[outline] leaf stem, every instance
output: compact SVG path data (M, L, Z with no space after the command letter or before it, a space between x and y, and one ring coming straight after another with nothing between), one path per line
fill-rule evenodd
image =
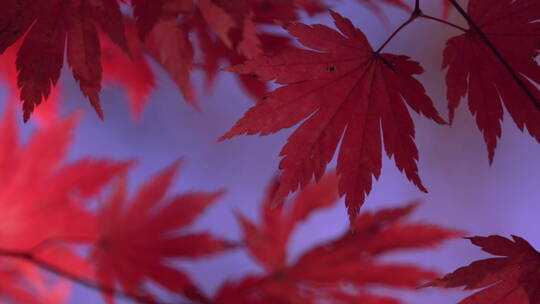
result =
M42 269L68 279L82 286L117 297L128 299L143 304L156 304L157 302L144 299L136 295L131 294L115 288L99 284L93 281L82 278L77 275L62 269L52 264L37 258L33 252L16 251L4 249L0 249L0 256L10 257L12 258L24 260Z
M447 21L439 18L428 15L425 15L423 14L419 17L435 21L452 27L460 30L461 31L466 32L469 31L465 28L453 23Z
M423 14L419 6L419 0L416 0L416 3L415 8L410 17L393 32L390 36L375 52L375 54L380 54L380 53L384 48L399 32L409 24L419 17Z
M60 238L50 238L42 241L35 246L31 249L30 248L30 253L36 254L40 251L44 250L51 246L53 246L58 244L73 243L90 243L96 240L94 239L96 238L80 237L62 237Z
M489 39L486 35L474 21L461 6L456 0L448 0L467 21L472 30L478 34L480 38L484 43L492 52L496 56L499 61L510 74L511 76L517 84L524 92L537 109L540 110L540 103L526 84L518 74L511 66L506 59L502 55L497 48Z

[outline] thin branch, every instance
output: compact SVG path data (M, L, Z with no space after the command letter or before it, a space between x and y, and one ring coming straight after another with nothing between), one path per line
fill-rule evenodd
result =
M68 279L82 286L117 297L131 300L143 304L157 304L161 303L144 299L139 296L128 293L118 289L96 283L96 282L82 278L77 275L62 269L52 264L37 258L32 252L12 251L13 250L0 249L0 256L9 257L24 260L35 265L40 268L47 271Z
M38 259L34 258L27 258L27 260L41 268L50 272L68 279L82 286L99 291L100 292L109 294L116 297L120 297L128 299L144 304L155 304L159 302L157 302L144 299L135 295L130 294L118 289L96 283L92 281L81 278L76 275L62 269L53 265Z
M466 32L469 31L465 28L453 23L447 21L439 18L428 15L424 15L424 14L419 17L431 20L447 25L455 28L460 30L461 31Z
M390 41L404 28L409 24L419 17L423 14L419 6L419 0L417 0L415 8L410 17L392 33L388 39L375 51L375 54L379 54Z
M540 103L526 84L518 74L511 66L495 46L489 39L486 35L474 21L467 13L459 4L456 0L448 0L467 21L472 29L478 34L480 38L493 53L518 85L525 93L530 100L535 106L540 111Z
M52 238L44 240L39 243L28 251L30 251L30 253L37 254L37 253L46 249L52 246L65 244L68 243L90 243L95 241L95 238L81 237L61 237L57 238Z

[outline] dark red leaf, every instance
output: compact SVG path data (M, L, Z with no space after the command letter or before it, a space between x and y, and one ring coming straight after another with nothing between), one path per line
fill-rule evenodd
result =
M249 110L220 140L243 134L254 134L267 135L303 122L291 136L282 150L280 185L276 195L276 202L281 202L290 193L308 184L314 176L317 181L324 173L328 162L332 159L338 144L342 138L338 161L337 172L340 178L339 189L341 195L346 195L346 203L352 221L356 216L366 194L370 192L373 177L379 178L381 167L382 133L387 154L395 157L395 163L420 190L426 191L420 180L417 166L418 152L414 142L414 126L406 105L438 123L444 123L433 106L423 87L413 76L423 71L419 64L404 56L375 53L362 32L354 27L350 21L333 12L331 13L341 33L322 25L307 26L301 23L290 23L284 27L304 45L315 50L291 49L281 50L271 55L264 55L228 69L240 74L254 75L263 80L274 80L283 86L265 96L263 100Z
M463 287L468 290L479 290L458 303L461 304L481 304L490 303L513 304L535 304L540 303L540 289L538 283L540 279L540 254L525 240L516 236L512 236L512 240L496 235L486 237L470 237L471 242L491 254L502 257L492 258L476 261L467 266L458 269L440 279L432 281L424 286L453 287Z
M448 90L448 105L451 120L462 98L467 94L469 108L476 119L477 126L483 134L487 146L490 164L493 159L498 139L501 135L501 123L503 116L503 104L520 130L526 128L533 137L540 142L540 111L524 92L474 30L469 30L463 34L449 39L445 50L443 67L448 69L446 79ZM469 15L514 69L539 102L540 92L533 82L540 83L540 69L534 59L540 49L540 23L537 22L540 17L540 3L536 0L470 0L467 11Z
M26 121L36 106L49 97L51 90L57 83L64 60L64 47L67 38L67 59L75 78L79 83L82 92L90 101L99 116L103 116L99 101L102 73L100 47L97 30L98 27L116 44L128 52L120 9L116 0L99 0L90 2L81 0L65 1L10 1L2 4L8 12L7 16L0 20L0 24L5 24L1 31L7 35L0 46L0 53L11 45L27 31L17 56L18 85L21 89L20 97L23 102L24 116ZM22 14L20 18L16 13Z
M133 9L134 15L141 39L145 39L150 32L158 21L162 12L165 0L132 0Z

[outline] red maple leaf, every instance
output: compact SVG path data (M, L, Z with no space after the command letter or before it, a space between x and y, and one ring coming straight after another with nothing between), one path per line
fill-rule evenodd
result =
M140 31L148 32L145 39L148 52L160 63L176 82L187 101L194 105L198 105L190 78L192 70L198 67L202 69L205 74L207 82L206 89L209 89L220 69L221 62L225 61L231 64L238 64L264 52L271 52L273 49L288 46L290 40L286 37L280 37L261 30L260 24L274 24L274 20L285 21L298 20L298 12L302 10L312 14L322 11L325 6L318 0L257 0L203 1L196 3L190 0L177 1L171 0L163 0L156 6L161 7L161 11L141 9L141 14L151 14L157 16L140 18L147 20L155 20L144 25L137 22ZM261 97L266 91L266 84L248 75L239 76L240 84L244 86L248 93L257 98ZM202 54L202 63L194 63L196 49ZM197 45L190 40L191 36L196 37ZM140 0L141 5L147 2Z
M293 0L294 4L299 8L303 10L310 15L312 15L325 12L328 10L328 6L324 2L323 0Z
M303 122L290 137L282 150L280 185L276 193L276 202L280 202L291 192L308 184L314 176L317 181L324 173L328 162L332 159L338 144L343 136L336 170L340 176L339 190L341 195L345 194L350 217L354 219L372 185L372 177L378 178L381 170L381 130L384 140L384 146L388 156L394 156L397 167L422 191L426 191L420 180L417 166L418 152L414 142L414 126L407 109L406 104L416 111L439 123L444 123L433 106L423 87L413 76L423 71L419 64L404 56L377 53L372 49L363 33L354 27L350 21L336 13L331 13L341 33L323 25L310 26L300 23L292 23L285 26L291 35L297 37L302 44L315 50L293 49L280 50L269 56L260 56L241 65L235 66L229 70L242 74L252 75L263 80L273 80L284 86L268 94L245 114L220 140L243 134L256 134L267 135Z
M211 0L200 0L198 5L201 15L210 29L221 38L221 39L229 48L233 47L231 39L229 35L230 30L238 26L237 23L231 15L221 6ZM224 4L229 6L233 9L235 8L235 4L245 4L237 0L228 0L226 1L220 1Z
M82 235L89 235L84 231L91 231L94 226L93 218L89 212L84 210L82 203L98 194L111 180L127 170L129 162L117 163L105 160L83 159L66 165L62 163L66 155L76 121L75 117L57 122L42 128L35 132L29 142L23 146L19 141L12 110L9 106L0 127L0 202L2 210L0 233L2 240L2 248L14 250L29 250L46 240L68 238L71 232L80 230ZM39 210L39 217L34 217L36 210ZM33 184L29 192L29 183Z
M130 0L133 7L133 12L139 33L142 40L144 40L153 28L160 18L163 10L163 7L167 0ZM187 2L185 1L179 1L182 2Z
M25 271L28 264L18 264L19 261L15 261L3 259L0 263L0 299L5 300L7 299L16 303L21 303L38 304L39 302L37 298L32 293L29 287L30 286L34 287L35 281L31 280L29 282L25 280L29 273ZM35 270L33 266L31 270Z
M424 285L450 288L455 287L463 287L467 290L480 290L462 300L459 304L482 304L489 303L512 304L540 304L540 287L538 283L540 279L540 254L525 239L512 235L512 240L496 235L487 237L473 237L469 239L473 244L482 248L482 250L499 257L476 261L467 266L458 269L442 278Z
M240 215L238 217L243 229L247 248L252 256L269 271L273 271L281 268L286 264L287 250L287 245L290 237L297 225L308 218L313 212L319 209L331 207L338 201L337 186L338 180L336 174L328 174L315 185L311 185L302 190L296 197L288 210L282 210L279 208L272 208L271 203L276 191L280 185L276 182L268 189L262 210L262 218L263 222L258 227L254 225L247 219Z
M4 12L0 18L0 25L2 29L0 36L0 54L24 35L24 40L17 55L18 85L21 89L21 98L23 102L24 118L28 119L35 106L39 105L43 99L47 99L51 91L51 87L57 83L63 63L65 47L67 39L67 60L75 78L78 82L83 93L89 100L99 115L103 115L99 102L99 92L101 87L102 69L100 58L100 46L97 29L98 26L113 41L127 51L127 44L125 38L120 8L116 0L103 0L91 1L75 0L71 1L27 0L8 0L1 2L0 9Z
M0 236L2 240L0 250L16 252L31 252L39 260L58 267L65 271L85 277L91 276L89 268L75 252L66 246L74 239L92 239L95 235L95 215L87 210L84 203L94 198L117 176L124 173L130 167L130 162L116 162L87 158L66 164L64 160L71 141L77 118L59 119L42 126L35 132L26 143L21 143L12 104L8 103L0 127L0 207L3 211L0 215ZM2 270L0 274L1 294L22 303L33 303L28 298L45 285L37 271L35 266L19 260L13 260L6 256L0 261ZM42 303L35 299L35 303Z
M189 32L181 27L177 26L175 19L165 19L158 22L148 36L146 40L146 45L148 53L160 63L172 78L180 89L186 101L195 106L199 105L194 91L190 76L193 66L194 49L189 38Z
M375 213L365 213L357 218L353 225L354 231L350 230L332 240L317 245L304 253L295 261L290 261L287 251L289 238L296 226L306 220L317 210L333 206L338 201L337 186L337 176L332 174L322 178L318 184L309 185L299 192L296 197L282 208L272 208L273 193L279 187L276 183L270 188L262 207L262 223L256 224L242 216L239 216L247 249L256 262L264 268L263 274L249 276L236 283L225 283L215 297L215 303L223 304L236 303L344 303L361 303L378 304L402 303L396 299L375 295L369 287L375 284L391 288L414 288L420 283L437 275L433 272L414 265L379 261L380 255L398 250L431 247L451 238L458 236L459 232L433 225L406 222L405 218L415 209L416 204L411 204L401 208L381 210ZM353 290L345 291L342 286L353 287Z
M140 294L142 285L147 278L172 291L181 293L191 299L206 303L206 298L185 273L170 264L173 259L195 259L217 253L232 247L229 243L214 237L207 233L186 233L185 228L223 193L222 192L208 193L193 192L164 200L166 193L172 182L179 165L175 164L166 169L142 186L131 200L126 199L126 182L125 177L120 181L108 201L101 209L98 215L99 237L92 250L91 258L97 269L97 277L102 285L112 287L119 281L125 292L139 298L152 296Z
M8 102L18 106L20 101L19 97L20 93L17 83L16 55L20 47L20 43L16 43L16 44L7 49L0 57L0 78L6 87L8 98L7 96ZM59 114L59 108L61 92L62 91L60 85L56 85L51 91L47 103L41 105L34 113L35 121L42 125L51 124L58 120Z
M267 24L274 24L276 19L281 22L286 22L295 21L299 19L298 12L292 2L288 0L250 0L248 2L252 10L255 14L255 21L260 23Z
M118 84L126 90L128 102L131 110L132 116L136 119L140 118L151 93L155 86L155 76L146 57L146 50L143 42L141 42L137 34L137 30L132 20L124 19L124 24L126 37L130 53L128 54L120 48L104 35L101 36L102 46L101 50L104 78L104 82Z
M138 30L143 39L145 49L169 74L180 89L186 101L197 107L199 103L191 81L191 73L194 67L195 50L189 34L196 29L200 46L204 54L204 48L207 40L206 35L216 35L220 41L225 44L226 48L210 48L219 54L215 63L205 56L205 62L202 66L205 71L217 69L217 63L223 54L232 51L233 41L230 34L231 30L238 28L238 23L242 23L243 19L239 21L234 19L224 8L209 0L199 1L196 6L192 0L175 1L171 0L161 0L155 3L150 1L132 1ZM149 10L145 9L148 5L153 7ZM239 42L234 41L234 47Z
M22 260L11 259L3 257L0 263L0 299L2 299L2 303L46 304L61 304L66 303L69 296L71 284L68 280L61 279L50 282L44 273L34 265ZM71 261L63 261L67 263Z
M132 112L133 117L136 119L140 117L146 103L151 92L155 86L154 74L149 65L145 57L145 49L136 34L135 26L131 20L125 20L126 36L130 52L130 55L120 48L104 35L100 35L104 82L110 84L118 84L126 90L128 102ZM19 103L19 99L20 91L17 85L16 55L20 47L19 41L6 50L0 57L0 77L7 87L10 102ZM42 103L34 112L33 117L39 124L44 125L53 123L58 119L60 110L62 86L59 82L51 91L46 103Z
M540 141L540 105L535 106L530 98L511 76L473 28L464 33L448 40L444 55L443 67L447 67L448 105L451 119L463 96L468 95L468 102L471 112L476 118L477 125L483 134L488 150L490 164L492 162L498 139L501 135L501 123L503 116L503 104L506 109L520 130L526 128L533 137ZM530 80L540 84L540 72L534 58L540 50L540 25L537 21L540 17L540 2L536 0L470 0L467 13L513 68L538 102L540 98L540 92Z

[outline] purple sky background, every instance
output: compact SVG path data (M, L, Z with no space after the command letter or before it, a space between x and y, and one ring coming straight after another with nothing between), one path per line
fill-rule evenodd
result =
M191 190L226 190L227 194L201 217L194 230L209 230L219 236L234 240L239 240L239 229L232 212L237 210L253 219L258 219L258 209L264 190L277 171L279 151L292 129L267 137L240 137L221 143L215 142L252 104L231 75L222 72L211 92L201 92L202 110L198 111L186 104L175 85L163 72L159 72L156 89L140 122L135 123L130 116L124 93L117 87L104 87L102 101L106 116L105 122L99 121L94 113L88 110L77 131L70 158L75 159L85 156L108 157L118 159L135 158L140 161L130 176L131 187L137 185L181 157L185 157L185 165L171 191L171 195ZM440 126L413 113L417 132L416 143L420 152L420 174L430 193L425 194L416 189L396 168L393 161L385 157L381 179L376 182L364 206L365 210L398 205L417 199L424 202L412 218L467 231L472 235L515 234L523 237L535 245L540 244L540 236L537 232L538 203L540 174L540 145L529 136L519 131L507 114L493 165L489 166L484 142L465 103L457 111L453 126ZM443 116L447 117L444 78L440 68L445 41L458 32L429 21L420 20L409 26L385 50L408 55L422 63L426 71L420 78ZM260 270L240 249L212 259L181 265L211 295L225 279L241 278L246 273ZM486 255L465 240L455 240L438 249L396 255L389 258L419 263L445 273ZM348 224L344 205L340 204L331 210L317 214L297 231L291 242L292 259L304 250L342 232ZM389 33L379 19L351 0L335 7L336 11L351 19L368 37L373 46L379 46ZM420 294L408 292L400 294L407 303L424 304L438 303L443 304L455 303L466 295L462 292L427 289ZM63 76L65 112L75 109L90 109L68 72L64 71ZM94 292L76 286L70 303L101 303L100 296ZM389 8L387 12L394 28L407 18L406 13ZM424 12L439 16L439 1L425 1ZM329 15L323 15L308 21L329 24ZM453 14L450 19L463 24L459 17ZM200 79L201 74L195 73L195 78Z

